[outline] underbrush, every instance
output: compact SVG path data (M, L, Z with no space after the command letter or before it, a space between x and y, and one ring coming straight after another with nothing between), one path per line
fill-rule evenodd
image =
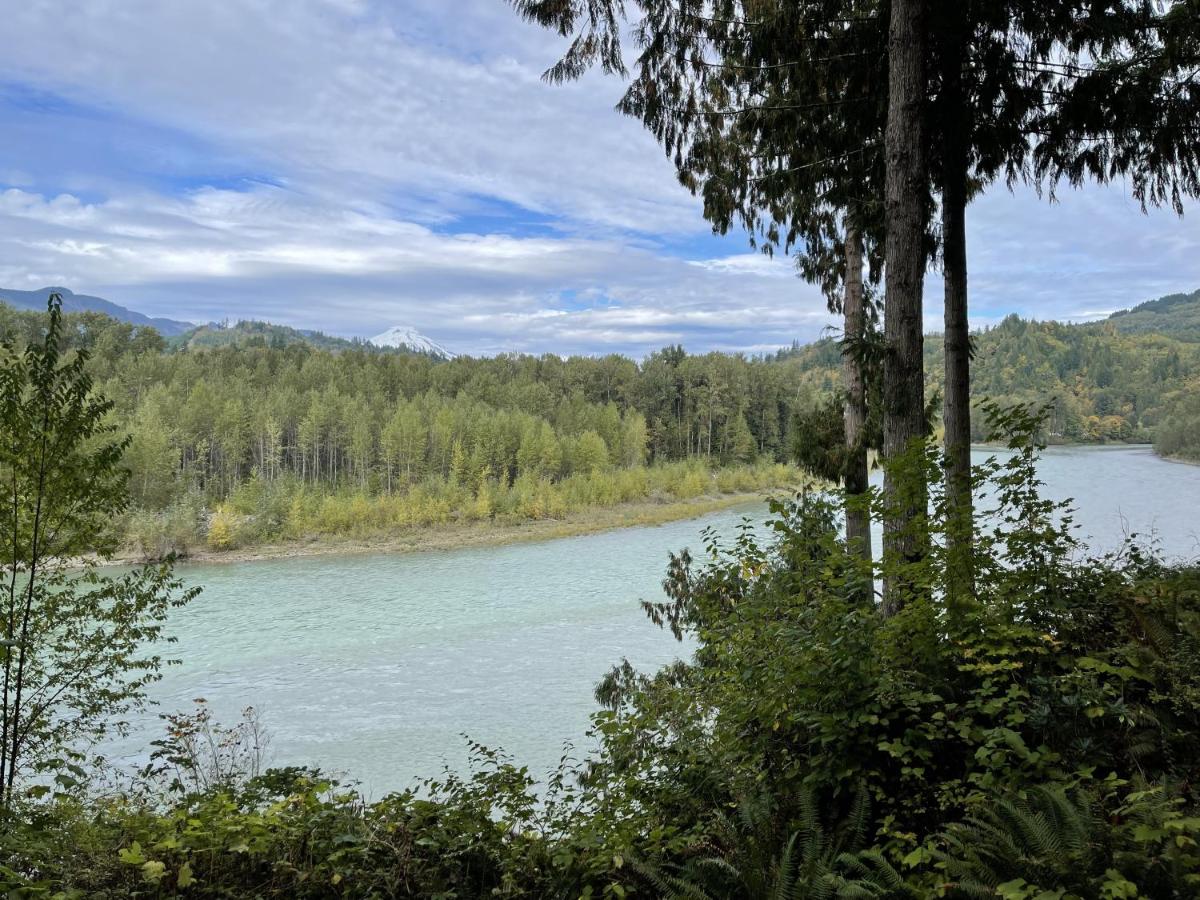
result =
M172 553L183 556L198 549L224 550L281 542L325 538L366 539L408 530L443 526L452 523L495 522L507 524L562 518L578 512L640 502L676 502L707 496L793 488L805 480L796 468L775 463L712 469L699 460L621 469L601 469L556 480L524 474L509 484L483 474L471 484L431 478L390 494L351 489L330 493L287 478L270 482L256 477L245 483L227 500L207 509L202 495L192 492L162 511L135 510L123 523L121 541L127 551L156 560Z

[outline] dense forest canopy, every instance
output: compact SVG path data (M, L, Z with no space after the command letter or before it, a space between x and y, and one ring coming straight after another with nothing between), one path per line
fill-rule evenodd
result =
M179 520L161 527L207 531L210 544L228 545L223 535L248 517L267 529L255 539L348 529L362 517L383 525L424 525L456 518L554 517L572 508L664 495L681 499L707 492L708 469L787 460L791 416L829 386L795 362L720 355L690 356L680 348L668 348L638 364L624 357L508 356L440 361L425 355L349 345L337 352L242 329L241 339L220 346L173 349L154 332L87 313L66 318L70 342L91 352L90 368L97 385L115 402L114 417L133 437L126 459L135 509ZM38 315L10 312L0 322L0 330L27 341L42 327ZM760 487L761 473L745 486Z
M1200 342L1200 289L1189 294L1177 293L1140 304L1130 309L1113 313L1108 319L1112 326L1122 333L1161 333L1187 342Z
M988 397L1005 405L1017 403L1050 404L1044 439L1052 443L1121 441L1154 442L1160 454L1200 460L1200 363L1200 292L1170 296L1118 312L1099 322L1076 324L1030 321L1011 314L996 326L973 334L972 394L976 401ZM830 338L809 345L793 347L782 355L800 359L805 369L826 371L824 384L835 390L840 383L838 343ZM925 347L926 392L932 396L942 382L942 361L939 342L930 340ZM973 424L973 440L987 439L987 427L977 416Z

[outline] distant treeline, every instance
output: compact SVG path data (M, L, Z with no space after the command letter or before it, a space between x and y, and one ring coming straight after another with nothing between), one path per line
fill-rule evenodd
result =
M183 531L207 532L218 514L218 530L258 529L245 540L352 529L356 520L370 520L380 527L441 521L463 515L537 517L584 505L642 498L656 492L690 497L705 490L699 471L790 461L794 420L840 390L841 351L832 337L763 357L689 353L671 346L638 363L624 357L504 356L443 361L416 354L353 347L334 351L279 337L270 327L232 330L218 347L173 349L156 333L89 312L67 316L73 345L89 348L97 387L116 402L117 423L133 436L127 458L135 507L154 513L182 508ZM1049 402L1046 438L1051 441L1154 441L1164 454L1200 459L1200 343L1152 333L1121 333L1115 320L1085 326L1027 322L1014 316L975 337L974 395L1006 402ZM0 306L0 333L20 343L41 329L44 317ZM941 381L939 340L931 336L925 353L930 395ZM670 464L694 466L649 480L620 474ZM377 498L399 498L409 506L381 513ZM356 499L355 513L337 507L333 496Z
M696 357L671 347L638 364L624 357L505 357L440 361L422 355L352 348L335 353L297 342L281 346L255 333L238 345L172 352L158 334L86 312L67 317L73 345L89 348L96 387L115 402L118 424L133 436L127 457L134 503L141 510L169 510L184 504L184 519L208 516L207 530L225 531L230 520L278 521L257 539L325 529L322 521L347 515L320 498L336 494L358 497L356 516L379 524L423 524L469 513L483 518L502 510L518 517L559 514L574 506L637 499L658 491L674 497L704 493L708 483L696 474L711 468L782 462L789 457L789 428L795 411L831 386L795 361L751 359L714 353ZM0 330L22 341L41 327L41 316L8 310L0 320ZM381 513L378 503L362 505L363 498L407 497L420 508ZM657 469L681 462L692 465L668 477ZM654 477L621 476L651 465ZM741 487L761 487L761 476L739 482Z

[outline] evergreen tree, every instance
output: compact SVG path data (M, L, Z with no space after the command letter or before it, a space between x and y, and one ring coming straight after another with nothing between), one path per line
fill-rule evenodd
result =
M1200 111L1200 95L1191 84L1197 65L1196 42L1199 37L1194 4L1168 4L1166 8L1124 0L1008 0L1002 3L947 0L932 4L932 80L937 88L932 107L934 180L941 193L941 236L945 291L944 423L948 504L954 513L950 540L954 567L963 577L952 588L959 593L970 591L970 354L968 330L965 212L969 199L1002 173L1011 183L1025 172L1033 147L1034 177L1054 182L1064 176L1077 183L1085 171L1101 180L1129 175L1142 202L1172 202L1181 212L1180 193L1195 193L1200 132L1193 126Z
M800 274L822 287L832 310L843 312L845 347L844 471L838 476L847 489L847 533L870 558L869 511L854 499L867 489L866 392L862 353L869 319L862 281L864 258L879 244L881 207L877 199L883 183L881 146L886 97L886 20L873 0L697 4L672 0L642 0L637 32L640 48L635 74L618 108L642 121L675 162L681 182L704 199L704 214L721 234L738 222L765 252L797 250ZM561 62L547 73L554 80L576 77L592 65L625 74L617 28L620 10L616 4L592 4L518 0L516 7L527 17L565 33L581 28Z

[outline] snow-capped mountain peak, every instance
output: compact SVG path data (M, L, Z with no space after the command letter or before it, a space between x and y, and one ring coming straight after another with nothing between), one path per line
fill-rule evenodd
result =
M444 359L453 359L456 355L443 346L417 331L413 328L404 326L395 326L369 339L369 343L376 346L383 347L402 348Z

